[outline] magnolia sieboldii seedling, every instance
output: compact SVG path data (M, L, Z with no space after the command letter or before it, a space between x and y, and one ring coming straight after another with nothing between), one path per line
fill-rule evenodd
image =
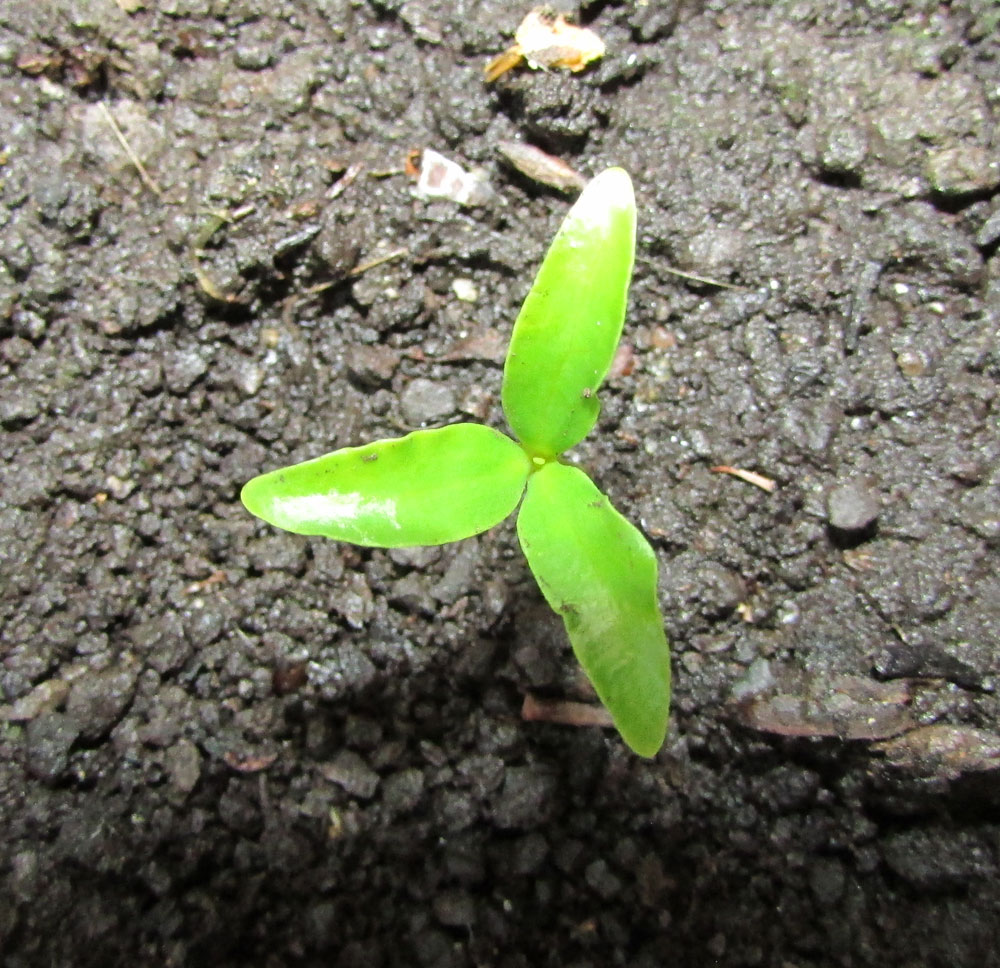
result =
M516 534L545 600L563 619L574 652L625 742L641 756L654 756L665 738L670 692L669 652L657 598L657 562L652 548L581 469L562 456L590 432L599 415L598 390L611 365L622 331L635 248L635 200L627 172L612 167L589 182L559 228L516 320L504 368L501 403L514 437L478 423L460 423L340 450L254 478L242 488L242 502L255 515L286 530L374 547L433 545L465 539L496 526L517 509Z

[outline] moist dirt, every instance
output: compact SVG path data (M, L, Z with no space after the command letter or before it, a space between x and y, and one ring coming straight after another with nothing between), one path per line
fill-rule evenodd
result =
M986 966L1000 964L1000 573L1000 195L1000 9L992 2L585 3L573 11L607 43L607 54L580 74L517 67L487 86L482 68L508 46L527 6L499 2L180 0L7 0L0 12L0 943L5 966L233 965L314 966ZM654 761L636 759L611 730L524 718L555 700L594 702L506 524L451 547L383 552L283 534L251 518L238 503L240 485L258 472L342 446L467 418L503 427L498 393L506 339L537 264L572 197L511 166L509 141L535 145L589 176L614 163L633 174L639 206L638 256L624 343L602 397L600 424L572 455L654 543L676 681L669 739ZM479 175L473 206L414 194L413 160L429 147ZM717 468L757 472L757 484Z

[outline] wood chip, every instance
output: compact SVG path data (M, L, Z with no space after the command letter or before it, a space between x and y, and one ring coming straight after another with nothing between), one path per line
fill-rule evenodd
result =
M981 772L1000 769L1000 735L974 727L934 724L914 729L899 737L877 745L873 748L884 754L892 765L919 776L953 779L964 773Z
M531 693L527 693L524 698L521 714L524 721L533 722L545 722L575 726L590 726L609 727L614 725L611 714L602 706L572 701L540 698Z
M204 579L192 583L184 588L185 594L195 594L204 590L214 585L225 583L228 577L225 571L217 570Z
M717 465L708 469L712 472L728 474L758 487L770 493L775 491L777 483L773 480L755 472L726 465Z
M268 769L277 759L277 753L257 754L240 754L230 751L223 754L223 761L232 769L241 773L255 773Z
M349 165L346 169L341 177L331 187L327 193L327 197L332 200L338 197L354 182L363 169L363 163L357 162Z
M910 695L908 687L898 688L901 683L882 683L862 677L845 675L829 680L819 678L801 683L795 693L783 692L767 697L753 697L736 703L737 718L743 725L770 734L794 737L836 737L847 740L883 740L912 730L917 724L909 708Z
M451 345L439 359L443 362L455 362L480 361L502 366L506 357L508 339L498 330L491 327L463 338Z
M608 379L613 380L631 375L635 368L636 359L634 349L630 343L622 341L617 348L608 373Z
M581 190L587 182L586 178L561 159L549 154L534 146L522 142L504 141L497 144L497 150L515 169L533 181L563 191Z

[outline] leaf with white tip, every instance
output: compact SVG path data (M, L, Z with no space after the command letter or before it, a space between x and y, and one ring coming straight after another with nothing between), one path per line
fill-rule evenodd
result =
M591 180L566 216L549 249L516 320L505 366L502 393L503 409L516 436L531 453L546 457L558 455L584 438L594 426L600 410L596 393L611 365L621 334L634 258L636 212L630 176L620 168L610 168Z

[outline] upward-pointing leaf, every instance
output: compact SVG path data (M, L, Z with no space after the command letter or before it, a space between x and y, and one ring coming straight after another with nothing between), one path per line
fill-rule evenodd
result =
M635 234L635 202L630 177L620 168L610 168L593 179L570 210L551 245L515 323L505 367L502 394L503 408L516 435L530 453L551 458L576 444L591 431L600 410L596 393L610 366L621 335L634 256Z
M459 540L487 530L509 516L519 501L532 463L522 448L504 434L483 425L464 423L344 449L256 477L245 485L240 498L249 511L270 523L298 534L319 535L366 546L395 547L438 544Z

